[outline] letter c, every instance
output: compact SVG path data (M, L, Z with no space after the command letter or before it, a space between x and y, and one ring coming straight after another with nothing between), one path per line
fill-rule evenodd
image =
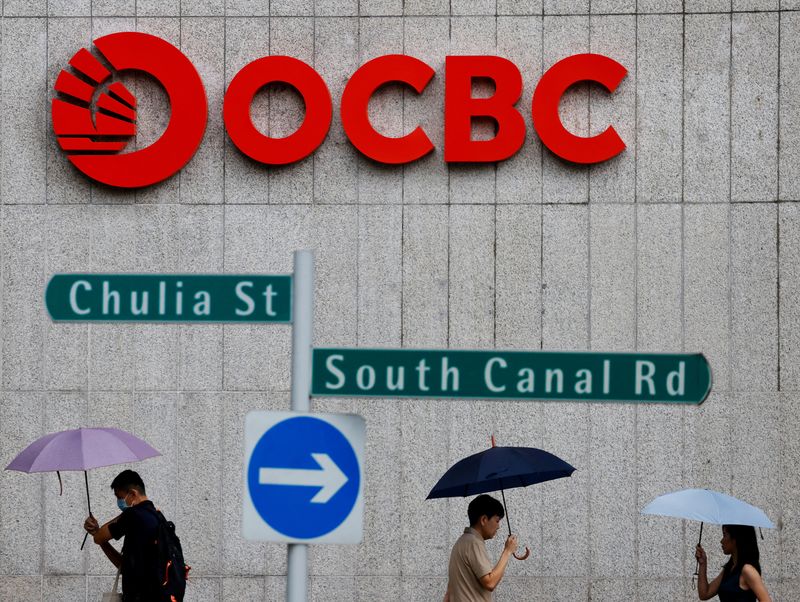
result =
M487 362L485 367L484 376L486 385L489 390L495 393L503 393L506 389L505 385L498 386L493 383L492 376L492 369L495 364L502 368L507 368L508 364L503 358L498 357L494 357Z
M85 291L91 291L92 287L88 281L84 280L75 281L70 288L69 299L70 306L73 312L78 315L86 315L90 313L91 309L82 309L78 306L77 297L78 287L82 287Z
M589 137L581 137L573 134L564 127L559 114L559 102L568 88L581 81L591 81L601 83L609 92L613 92L627 73L624 66L610 58L600 54L578 54L566 58L558 62L545 72L535 90L532 103L532 113L534 126L544 145L561 158L576 163L587 164L604 162L622 152L626 146L613 127L609 126L605 131L598 135Z
M433 69L421 60L405 55L386 55L370 60L358 69L349 80L342 95L341 108L342 125L349 139L358 150L371 159L388 164L399 164L408 163L420 158L433 150L434 146L420 126L409 134L401 137L386 137L375 130L369 120L368 109L369 100L378 88L388 83L397 81L408 84L419 94L423 91L435 73Z

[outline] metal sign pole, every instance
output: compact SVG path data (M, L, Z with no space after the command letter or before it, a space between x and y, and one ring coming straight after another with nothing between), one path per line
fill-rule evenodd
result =
M299 250L294 252L294 263L292 311L292 362L291 385L291 410L298 412L308 412L310 408L310 393L312 362L313 328L314 266L313 252L309 250ZM288 544L287 602L308 602L308 544Z

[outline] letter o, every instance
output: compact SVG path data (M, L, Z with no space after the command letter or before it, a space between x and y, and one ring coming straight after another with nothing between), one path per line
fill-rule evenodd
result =
M358 370L356 376L357 387L362 390L369 390L373 388L376 380L376 373L373 367L368 365L362 365ZM364 381L364 376L366 373L366 384Z
M330 93L324 81L312 67L297 59L285 56L269 56L255 60L244 67L232 80L224 97L223 116L227 133L239 150L252 159L265 164L278 165L290 164L306 157L316 150L326 137L332 118L332 103ZM302 97L305 104L305 118L298 130L286 138L272 138L259 132L251 121L250 108L255 94L263 87L274 82L282 82L294 87Z

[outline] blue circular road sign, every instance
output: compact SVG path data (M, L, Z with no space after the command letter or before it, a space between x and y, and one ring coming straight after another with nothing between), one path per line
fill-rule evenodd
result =
M275 531L289 538L310 539L320 537L334 530L346 520L356 503L360 488L360 470L356 453L347 438L336 428L326 421L310 416L290 417L276 424L264 433L254 448L249 461L247 473L248 489L254 507L263 520Z

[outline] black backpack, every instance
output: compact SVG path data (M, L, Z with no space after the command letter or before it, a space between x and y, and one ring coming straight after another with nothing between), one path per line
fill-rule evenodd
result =
M158 520L155 543L156 551L159 591L158 602L183 602L189 572L191 567L185 564L181 544L176 532L174 523L167 520L159 510L155 510L155 514Z

